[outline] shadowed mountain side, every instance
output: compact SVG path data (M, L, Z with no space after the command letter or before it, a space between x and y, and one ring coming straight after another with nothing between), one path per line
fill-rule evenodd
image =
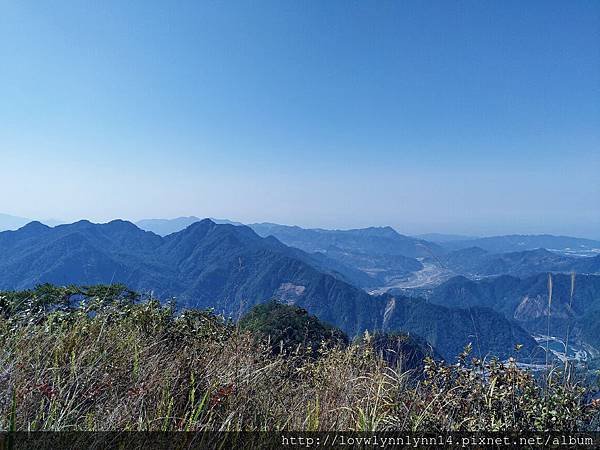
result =
M385 330L402 330L414 333L424 338L439 351L440 355L452 362L468 343L472 344L474 356L481 358L493 355L505 358L511 356L523 360L535 360L541 358L543 352L532 337L519 325L491 309L483 307L459 308L454 308L433 304L418 298L390 297L386 314ZM514 348L516 344L524 345L519 354L515 353Z
M450 307L490 307L509 318L518 321L523 327L531 332L546 334L548 325L548 274L540 274L522 279L510 276L505 276L475 281L462 277L455 277L434 289L428 299L433 303ZM550 327L552 335L562 337L566 336L568 327L572 328L571 333L574 338L585 334L585 341L600 350L600 334L595 334L589 330L596 329L595 319L600 311L600 276L592 275L576 275L573 285L569 274L553 274L553 293L550 314ZM573 286L573 296L571 299L571 290Z
M428 300L438 304L453 307L463 307L482 306L492 308L509 317L526 320L533 319L539 316L545 316L548 300L548 274L539 274L522 279L507 275L493 278L473 281L463 277L455 277L435 288ZM552 306L555 316L567 315L567 309L574 314L584 314L592 310L600 310L600 276L588 275L576 275L571 308L570 306L571 276L567 274L553 274L553 293ZM543 306L538 312L524 306L528 303L532 304L533 300Z

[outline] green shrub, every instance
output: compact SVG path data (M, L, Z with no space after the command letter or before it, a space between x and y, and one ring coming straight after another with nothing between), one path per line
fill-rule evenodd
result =
M320 321L317 317L309 315L307 311L297 306L283 304L275 300L257 305L241 318L239 325L242 330L248 331L262 340L267 340L274 353L297 353L302 349L316 356L318 350L324 345L330 346L334 345L344 345L348 344L348 339L342 331Z

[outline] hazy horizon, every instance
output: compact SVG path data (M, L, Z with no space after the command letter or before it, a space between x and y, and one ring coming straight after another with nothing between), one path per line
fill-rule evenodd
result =
M480 236L506 234L562 234L600 240L600 2L386 2L370 3L265 1L258 9L252 2L152 4L145 2L24 2L7 2L0 7L0 152L2 168L0 213L39 219L107 221L116 218L131 220L188 216L224 218L245 223L268 222L322 228L354 228L390 225L402 234L444 233Z

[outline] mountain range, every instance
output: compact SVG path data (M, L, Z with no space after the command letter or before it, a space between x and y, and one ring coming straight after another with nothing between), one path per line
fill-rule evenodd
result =
M516 252L500 253L491 253L479 247L471 247L454 251L440 257L444 265L456 273L471 277L483 277L499 275L514 275L520 277L525 277L542 272L559 272L596 273L600 272L600 255L593 257L575 257L549 251L543 248Z
M443 243L444 248L451 250L458 250L473 247L477 247L491 253L519 252L523 251L541 249L554 250L569 253L583 252L584 253L596 251L596 253L600 253L600 241L588 239L566 236L558 236L543 234L541 235L515 235L495 236L471 239L459 240L449 240Z
M442 252L442 248L436 244L402 235L398 233L390 227L373 227L364 229L342 230L306 229L295 226L288 226L270 223L257 223L247 225L262 237L273 236L286 245L297 248L314 255L315 259L324 261L326 267L334 266L337 271L346 275L348 281L360 287L369 288L391 284L395 281L423 268L422 263L415 258ZM173 219L155 219L143 220L135 223L141 228L164 236L182 229L199 220L196 216ZM240 223L223 220L214 222L241 225Z
M528 235L518 234L480 237L438 233L427 233L414 236L403 236L421 242L425 242L428 247L450 251L474 247L478 247L492 253L516 252L543 248L554 251L591 251L595 250L600 254L600 240L589 239L569 236L561 236L546 234L532 234ZM344 234L351 235L363 234L364 230L375 229L386 229L394 231L391 227L376 227L354 230L338 230L308 229L295 226L289 226L270 223L247 224L261 235L272 234L281 237L282 243L289 239L289 245L302 247L307 246L306 251L318 251L319 243L328 234L330 240L333 235L340 239ZM141 228L162 235L180 231L192 223L202 219L193 216L170 219L146 219L135 223ZM218 223L242 224L224 219L212 219ZM402 252L406 256L412 256L407 252Z
M24 289L46 282L63 285L72 284L123 283L136 290L149 291L164 299L175 297L181 307L213 308L218 312L237 318L252 306L272 298L304 308L322 320L338 327L351 336L357 336L366 331L401 331L415 334L427 340L447 359L453 359L469 341L481 355L492 354L502 357L510 355L515 344L524 345L523 355L534 358L539 348L530 334L514 321L488 307L457 308L402 296L383 295L373 296L347 282L347 275L336 271L327 253L310 254L300 249L289 247L273 236L261 237L249 227L229 224L220 224L207 219L194 222L183 230L163 236L142 230L130 222L119 220L97 225L87 221L50 227L34 221L16 231L0 232L0 289ZM364 234L369 247L360 247L356 252L382 250L396 242L417 252L415 240L406 240L391 229L375 229L360 233L353 230L341 240L333 240L339 245L346 245Z
M302 249L306 252L321 254L343 265L357 269L369 276L370 283L354 280L355 284L365 287L389 285L413 272L420 271L424 267L417 257L429 256L441 253L443 249L436 244L399 234L392 227L373 227L362 229L340 230L306 229L295 226L287 226L267 223L249 225L256 233L263 237L274 236L286 245Z
M402 235L390 227L372 227L363 229L341 230L308 229L270 223L257 223L247 225L262 237L273 236L286 245L303 250L322 262L323 267L345 276L345 280L356 286L374 291L421 284L426 287L447 279L454 275L463 275L473 278L507 274L523 277L546 271L574 271L586 273L598 273L600 269L600 242L572 237L544 235L516 235L481 238L467 238L463 236L432 234L415 237ZM193 216L174 219L154 219L137 222L138 227L164 235L177 231L200 219ZM222 220L219 222L240 225L236 222ZM438 241L434 242L423 239L425 236ZM553 251L545 250L544 246L551 247ZM577 257L581 254L588 257Z

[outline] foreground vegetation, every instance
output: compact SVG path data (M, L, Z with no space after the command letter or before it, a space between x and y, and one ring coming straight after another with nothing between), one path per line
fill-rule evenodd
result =
M178 314L173 305L142 297L121 286L72 287L62 288L45 285L31 291L0 293L0 430L356 430L456 431L461 430L584 430L597 428L597 405L587 397L584 389L552 370L541 382L512 362L482 361L470 358L468 348L452 366L435 360L434 352L414 358L424 350L404 335L367 335L351 343L340 332L322 324L298 308L273 303L257 308L236 324L207 311L187 310Z

